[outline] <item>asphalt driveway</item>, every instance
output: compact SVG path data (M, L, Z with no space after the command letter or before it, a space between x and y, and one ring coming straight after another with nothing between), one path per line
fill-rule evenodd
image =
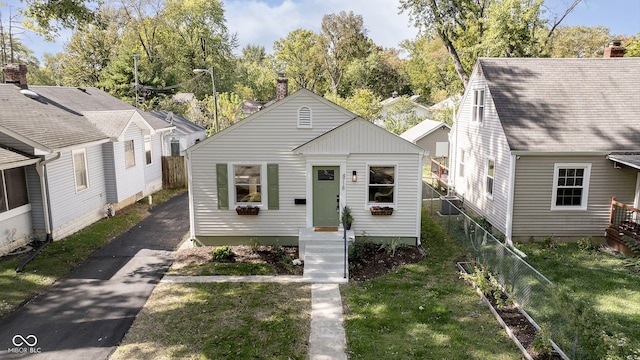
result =
M154 288L173 261L173 253L188 230L188 197L186 192L152 209L150 216L94 253L70 274L53 285L41 296L0 320L0 358L73 359L107 359L122 339Z

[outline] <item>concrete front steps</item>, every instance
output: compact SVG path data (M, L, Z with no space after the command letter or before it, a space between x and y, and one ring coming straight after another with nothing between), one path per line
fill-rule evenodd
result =
M345 255L343 231L329 232L316 232L312 229L302 228L299 233L300 256L304 261L303 281L314 283L344 283L348 282L348 263ZM348 241L353 241L354 237L353 231L347 231L347 237Z

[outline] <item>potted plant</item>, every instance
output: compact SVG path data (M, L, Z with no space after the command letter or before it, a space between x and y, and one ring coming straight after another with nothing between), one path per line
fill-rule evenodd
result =
M350 230L353 221L353 217L350 208L347 206L346 205L343 209L343 224L345 224L347 230Z

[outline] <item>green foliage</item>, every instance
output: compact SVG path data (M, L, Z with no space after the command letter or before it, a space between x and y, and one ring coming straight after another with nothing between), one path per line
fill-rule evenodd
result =
M289 86L291 92L301 88L317 91L323 88L322 67L320 49L317 45L318 41L318 35L309 30L301 29L296 29L288 34L287 37L274 41L275 67L284 71L290 80Z
M375 246L371 241L369 235L364 231L362 231L361 236L357 236L349 248L349 259L356 261L363 259L367 253L371 251Z
M354 219L351 211L349 207L347 206L346 205L343 209L343 220L342 222L347 224L348 226L352 224Z
M255 253L254 254L258 253L259 250L261 245L259 241L256 239L254 238L250 240L249 245L251 253Z
M592 252L597 250L597 246L593 241L591 237L584 237L586 238L582 238L577 242L578 248L581 251L588 252Z
M553 249L557 248L557 243L555 239L554 240L552 236L548 236L543 239L542 243L544 247L549 249Z
M26 27L36 32L46 39L51 41L58 36L61 29L76 29L81 28L87 24L96 23L100 18L93 8L100 1L92 0L63 0L53 1L27 0L27 8L24 14L29 18L25 23Z
M548 356L552 354L553 350L551 343L552 338L548 323L540 324L540 329L536 331L536 336L534 340L531 345L532 350L536 351L540 356Z
M639 32L636 36L632 36L628 41L623 44L624 45L626 49L625 56L628 57L640 57L640 34Z
M460 278L473 283L486 297L493 297L498 307L501 308L507 306L507 301L503 295L502 288L498 280L488 268L480 264L474 262L472 265L472 269L467 269L468 272L460 272Z
M636 256L640 256L640 242L637 240L628 236L624 235L623 237L622 235L622 240L625 244L635 255Z
M212 254L215 260L220 261L228 261L232 259L234 255L233 251L232 250L229 246L220 246L213 250Z
M550 57L575 58L599 58L603 56L603 50L611 38L610 32L608 28L601 26L594 27L578 26L562 26L557 28L549 42L549 46L546 52Z
M382 244L379 248L379 250L383 250L390 254L392 258L400 248L401 250L405 245L401 242L399 237L394 237L389 240L389 242Z
M343 107L364 119L371 121L379 116L381 109L380 102L380 98L376 96L369 90L363 89L359 89L351 96L345 99L336 94L329 93L324 95L326 99L338 105Z

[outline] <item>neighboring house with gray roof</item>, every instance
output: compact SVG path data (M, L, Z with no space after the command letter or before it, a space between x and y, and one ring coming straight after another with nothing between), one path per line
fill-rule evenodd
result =
M161 151L163 134L174 129L170 125L121 101L99 89L38 86L26 87L26 67L6 66L4 79L15 84L0 84L0 232L0 255L24 245L32 239L60 239L106 216L108 208L121 208L161 188L162 184Z
M172 112L164 111L151 111L150 114L164 122L164 123L174 127L173 130L164 136L162 151L163 156L184 156L186 149L205 139L206 139L206 129Z
M544 238L548 236L571 239L604 236L609 220L612 197L625 204L640 206L640 58L593 59L505 58L480 58L476 63L450 136L451 142L449 184L450 190L464 199L464 205L488 220L494 228L505 234L508 241Z
M427 151L430 157L439 157L448 156L449 146L448 138L451 128L448 124L428 119L426 119L401 134L400 137L413 143L419 146Z

